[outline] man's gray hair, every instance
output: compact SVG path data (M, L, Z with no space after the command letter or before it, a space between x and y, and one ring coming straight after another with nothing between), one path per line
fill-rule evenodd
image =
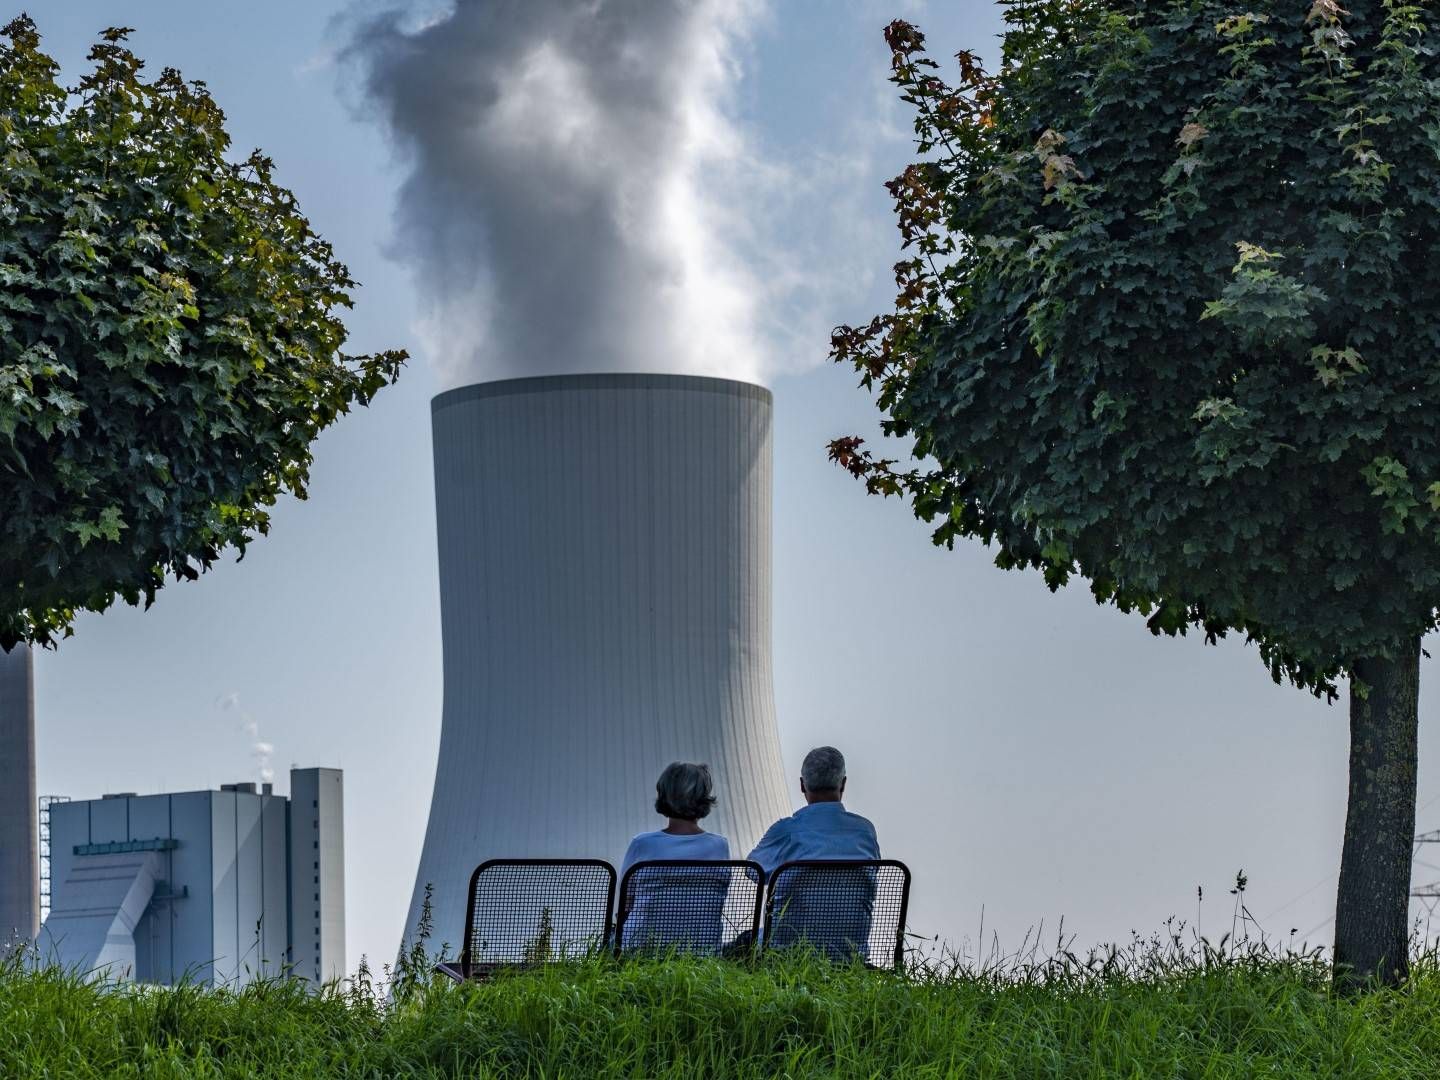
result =
M657 798L655 805L656 812L663 816L696 822L707 815L717 800L713 794L713 783L710 769L704 764L675 762L666 767L656 783Z
M837 749L826 745L811 750L806 756L802 764L801 777L807 791L814 792L839 791L846 777L846 769L844 755Z

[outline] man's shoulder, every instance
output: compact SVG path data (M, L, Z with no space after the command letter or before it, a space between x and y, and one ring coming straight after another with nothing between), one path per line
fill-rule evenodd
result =
M874 832L874 825L867 817L849 810L845 809L844 813L847 820L856 825L861 826Z
M798 812L777 819L767 830L766 836L772 838L789 834L800 824L801 818Z
M847 819L854 832L872 847L874 856L878 858L879 852L878 835L873 823L864 816L847 811Z

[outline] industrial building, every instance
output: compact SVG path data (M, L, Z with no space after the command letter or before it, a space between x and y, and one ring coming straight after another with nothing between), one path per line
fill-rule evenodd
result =
M465 918L467 877L479 862L492 857L602 857L618 863L632 835L655 826L654 783L663 766L676 759L709 763L721 801L705 824L743 854L773 821L791 811L776 729L771 666L771 394L763 387L725 379L670 375L608 374L521 378L461 387L438 395L432 403L444 681L442 728L430 815L405 931L413 938L427 885L433 885L434 945L458 941Z
M337 768L292 769L290 797L273 794L271 785L232 784L218 790L153 795L115 794L92 800L59 802L49 806L50 910L37 939L39 960L115 979L164 984L187 980L208 985L232 985L288 974L322 983L345 976L343 776Z

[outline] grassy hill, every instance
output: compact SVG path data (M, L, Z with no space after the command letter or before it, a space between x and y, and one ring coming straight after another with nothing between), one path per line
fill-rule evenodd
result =
M387 1006L363 985L310 996L297 983L258 985L236 993L193 988L105 990L57 973L0 969L0 1077L575 1077L1370 1077L1392 1080L1440 1077L1440 966L1424 958L1406 989L1349 999L1331 996L1319 958L1133 951L902 979L793 957L748 968L716 961L597 963L500 979L484 985L422 987Z

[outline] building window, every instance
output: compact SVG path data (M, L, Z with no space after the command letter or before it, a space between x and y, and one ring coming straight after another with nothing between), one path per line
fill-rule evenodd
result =
M318 850L318 840L317 840L315 841L314 842L314 848Z

